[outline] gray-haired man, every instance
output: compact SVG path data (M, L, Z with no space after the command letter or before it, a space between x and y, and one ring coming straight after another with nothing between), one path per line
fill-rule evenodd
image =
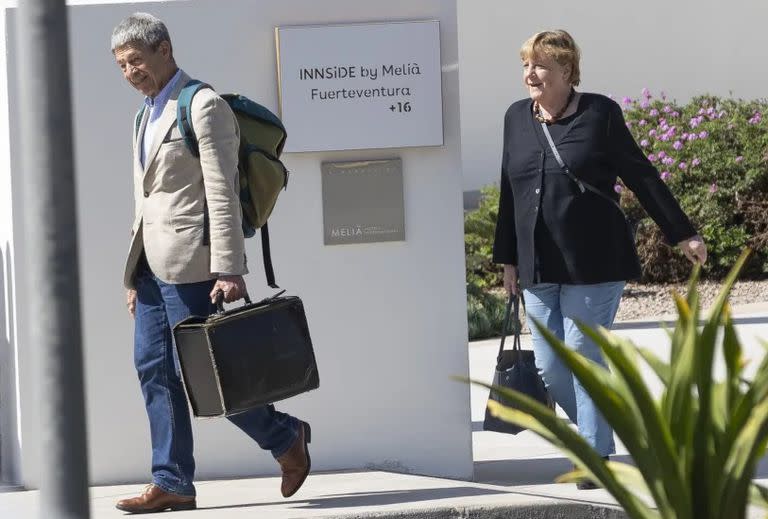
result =
M195 95L191 108L192 123L199 141L199 158L190 154L176 126L176 108L179 91L190 79L175 63L169 33L163 22L149 14L137 13L122 21L112 32L111 50L126 80L145 96L145 105L133 142L135 217L124 278L128 310L135 320L134 358L148 414L152 447L152 482L140 496L119 501L116 507L127 512L140 513L196 509L192 431L188 409L173 350L172 326L191 315L211 314L217 294L222 292L227 303L243 297L247 291L242 275L247 274L237 182L239 127L227 103L208 88ZM294 494L304 482L310 470L309 443L311 435L309 424L279 411L270 405L228 418L278 460L283 473L281 492L286 498Z

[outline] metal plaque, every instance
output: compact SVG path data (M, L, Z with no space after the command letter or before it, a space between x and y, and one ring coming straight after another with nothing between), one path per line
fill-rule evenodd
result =
M347 162L325 162L321 164L324 225L324 244L329 245L399 241L405 241L405 230L402 163L400 159Z

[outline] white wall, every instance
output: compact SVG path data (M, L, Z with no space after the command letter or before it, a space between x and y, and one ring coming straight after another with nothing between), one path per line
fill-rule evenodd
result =
M680 102L705 93L746 98L766 97L768 90L768 70L766 66L768 2L760 0L648 0L637 2L549 0L543 3L502 0L458 0L461 101L463 184L465 190L473 190L490 183L497 183L500 175L501 137L503 115L509 104L527 95L522 85L519 48L528 37L540 30L562 27L572 34L582 50L582 91L637 97L644 86L656 93L662 90Z
M149 432L132 358L132 321L126 316L121 278L132 216L130 138L134 114L142 99L121 77L109 51L110 31L122 18L139 9L155 13L169 25L178 64L193 76L211 83L221 91L239 91L274 109L278 109L273 26L439 18L442 34L445 147L286 155L287 167L293 172L288 191L282 195L270 224L278 283L304 299L320 371L321 389L278 405L313 424L312 465L318 470L375 467L462 478L472 476L471 430L468 387L450 380L448 375L468 373L460 171L456 13L455 0L420 0L405 2L362 2L355 0L227 0L196 1L70 7L77 182L91 477L94 484L148 480L150 465ZM327 247L323 245L320 161L386 158L403 159L407 242ZM276 473L277 465L229 423L214 420L195 422L199 478ZM33 487L37 480L36 436L32 421L23 415L35 390L35 376L22 374L23 483ZM247 279L253 297L266 295L258 239L247 241L251 272ZM11 133L22 115L15 110L17 84L10 85ZM15 146L10 147L14 183L23 175ZM16 345L23 365L34 349L22 337ZM24 251L17 239L16 257L19 279L23 279ZM34 324L21 310L18 316L20 332ZM9 76L14 77L14 44L9 39ZM15 220L16 236L34 233ZM14 193L15 212L21 198Z

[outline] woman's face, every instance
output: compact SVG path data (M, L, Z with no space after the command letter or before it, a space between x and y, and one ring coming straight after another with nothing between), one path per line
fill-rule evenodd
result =
M568 81L569 73L569 69L562 66L553 59L545 54L533 55L530 59L523 61L523 79L531 98L541 103L557 99L565 92L569 91L570 85Z

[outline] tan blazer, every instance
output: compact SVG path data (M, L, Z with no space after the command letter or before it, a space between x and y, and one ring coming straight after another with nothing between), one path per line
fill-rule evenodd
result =
M194 157L181 138L176 122L177 99L181 89L191 78L182 73L158 121L154 138L142 168L140 158L141 143L150 112L145 110L133 148L135 217L131 233L131 242L125 268L124 283L127 288L133 288L137 265L143 249L153 273L164 282L175 284L197 282L213 279L219 274L247 274L242 227L237 168L239 140L238 124L228 104L211 89L202 89L194 96L191 108L192 124L199 142L200 158ZM209 229L207 237L204 228L206 201Z

